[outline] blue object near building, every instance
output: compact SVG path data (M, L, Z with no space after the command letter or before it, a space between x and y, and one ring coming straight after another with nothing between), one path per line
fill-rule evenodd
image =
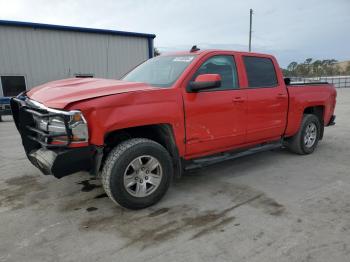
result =
M12 98L8 97L0 97L0 123L2 120L2 116L5 115L12 115L12 113L10 107L10 99Z

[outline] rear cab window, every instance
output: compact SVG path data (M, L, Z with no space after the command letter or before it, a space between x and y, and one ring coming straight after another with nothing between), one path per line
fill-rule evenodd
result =
M259 88L276 87L278 84L275 68L273 62L270 58L262 57L247 56L243 56L243 60L245 67L248 80L248 88Z

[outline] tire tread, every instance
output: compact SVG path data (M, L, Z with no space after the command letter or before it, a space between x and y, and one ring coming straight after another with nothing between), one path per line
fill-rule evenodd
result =
M112 201L118 205L121 205L113 195L111 191L111 177L113 173L112 171L115 164L122 155L127 151L140 144L145 143L150 143L156 146L160 147L165 150L165 153L167 153L166 149L158 143L152 140L144 138L133 138L122 142L112 149L107 158L104 164L101 174L102 185L106 193ZM135 206L128 206L128 208L139 209L139 207ZM123 206L127 206L127 204L122 204ZM125 200L118 200L124 202L124 201Z
M320 123L318 119L315 115L311 114L304 114L304 116L302 120L302 122L298 131L293 137L289 138L286 142L287 147L290 151L295 153L298 154L303 155L311 153L312 152L306 152L303 148L301 142L302 137L304 128L306 124L312 120L314 120L318 122L318 128L320 127ZM319 139L319 135L318 133L318 138L316 139ZM316 146L318 141L316 141Z

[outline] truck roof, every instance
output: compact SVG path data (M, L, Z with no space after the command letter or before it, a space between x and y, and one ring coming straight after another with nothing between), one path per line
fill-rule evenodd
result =
M194 52L188 51L183 51L171 52L167 52L163 54L161 54L161 56L165 56L182 55L202 55L215 52L231 52L237 54L243 55L258 56L272 57L272 55L260 53L251 52L239 51L232 50L218 49L204 49L206 50L192 51Z

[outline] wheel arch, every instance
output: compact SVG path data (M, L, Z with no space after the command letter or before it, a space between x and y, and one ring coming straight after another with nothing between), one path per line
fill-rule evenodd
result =
M316 116L319 120L321 125L320 136L320 140L322 140L324 132L324 118L325 106L323 105L317 105L315 106L310 106L305 108L303 112L304 116L306 114L312 114Z
M154 124L148 125L138 126L116 130L114 130L106 134L104 138L105 149L104 150L104 160L108 154L115 146L124 141L133 138L147 138L152 140L162 145L169 153L173 161L174 171L175 177L180 177L182 174L182 162L176 142L173 128L171 124L163 123L165 124Z

